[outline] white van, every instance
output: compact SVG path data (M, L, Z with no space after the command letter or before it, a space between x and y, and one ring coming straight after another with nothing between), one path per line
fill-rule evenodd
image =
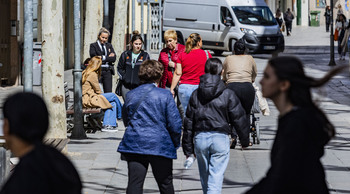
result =
M215 54L219 55L226 51L232 51L234 43L242 37L250 53L272 53L284 51L284 38L276 21L270 9L263 0L165 0L163 12L163 31L170 29L176 30L178 34L178 42L183 44L191 33L199 33L203 41L203 49L208 49L213 50Z

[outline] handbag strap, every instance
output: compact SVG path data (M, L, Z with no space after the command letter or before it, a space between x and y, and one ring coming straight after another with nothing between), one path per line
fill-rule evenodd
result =
M140 105L150 91L154 88L156 87L152 84L152 86L147 89L144 94L138 102L136 106L134 111L129 120L129 124L130 123L130 119L131 120L138 109Z

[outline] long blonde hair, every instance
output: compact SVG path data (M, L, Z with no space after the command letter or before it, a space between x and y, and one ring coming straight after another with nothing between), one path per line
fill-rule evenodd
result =
M100 56L95 56L90 59L90 60L87 67L86 68L82 73L82 83L83 85L86 81L88 76L91 72L96 72L98 74L98 78L100 78L101 74L101 70L102 60Z
M199 34L197 33L192 33L188 38L186 42L186 48L185 52L188 54L194 47L196 47L201 40L201 38Z

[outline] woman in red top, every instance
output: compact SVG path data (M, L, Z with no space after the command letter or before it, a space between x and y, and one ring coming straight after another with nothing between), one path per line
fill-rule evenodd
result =
M179 82L178 96L185 112L191 95L194 90L197 89L200 81L200 76L204 74L205 64L208 58L212 57L209 52L202 50L202 39L198 33L192 33L188 38L186 42L186 48L185 52L180 54L178 62L176 65L171 86L171 91L173 95L175 94L174 89Z
M159 87L164 88L170 88L172 83L173 74L175 69L175 64L178 63L179 55L185 51L185 46L177 42L177 34L175 30L169 30L165 31L164 36L165 41L167 47L161 50L158 61L162 63L164 67L164 71L161 80L159 84Z

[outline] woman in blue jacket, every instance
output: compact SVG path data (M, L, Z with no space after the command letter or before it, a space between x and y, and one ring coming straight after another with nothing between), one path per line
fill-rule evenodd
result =
M158 184L160 192L165 194L174 193L174 189L172 179L172 169L173 159L177 159L176 150L180 147L180 142L182 121L174 100L170 91L157 87L163 72L163 66L160 62L153 60L146 60L141 65L138 75L142 85L130 91L126 95L126 100L123 107L122 112L123 121L126 128L124 136L118 148L118 152L122 153L122 159L127 161L128 165L128 180L127 193L143 193L143 185L149 164L151 165L154 176Z

